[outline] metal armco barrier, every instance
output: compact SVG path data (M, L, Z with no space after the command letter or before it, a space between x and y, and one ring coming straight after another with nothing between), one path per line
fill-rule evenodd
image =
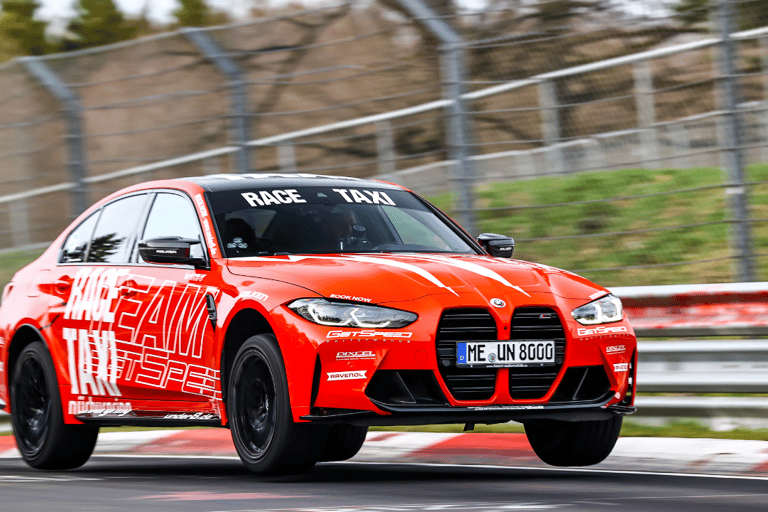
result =
M665 338L676 337L697 338L727 336L768 336L768 282L694 285L680 285L614 288L612 292L621 298L638 338ZM638 365L637 392L707 394L768 393L768 340L718 340L697 339L691 340L640 341L638 345ZM768 418L768 398L721 396L637 396L638 416L659 417L695 417L713 420L727 418Z

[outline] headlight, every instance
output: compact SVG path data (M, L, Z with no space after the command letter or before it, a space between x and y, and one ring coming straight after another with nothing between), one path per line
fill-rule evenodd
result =
M622 304L619 298L610 294L583 306L574 309L571 314L576 321L583 325L590 325L617 322L623 319L623 309Z
M330 326L345 326L363 328L399 328L407 326L417 320L418 316L414 313L382 307L336 302L330 302L324 299L298 299L291 303L288 307L302 317L314 323Z

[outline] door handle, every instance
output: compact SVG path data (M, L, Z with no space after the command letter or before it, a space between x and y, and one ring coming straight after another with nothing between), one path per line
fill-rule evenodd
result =
M71 289L73 280L70 276L65 275L60 277L54 284L54 289L57 294L64 295L69 293Z
M127 298L133 297L137 293L136 289L138 285L134 280L130 279L125 281L121 284L120 291L121 296Z

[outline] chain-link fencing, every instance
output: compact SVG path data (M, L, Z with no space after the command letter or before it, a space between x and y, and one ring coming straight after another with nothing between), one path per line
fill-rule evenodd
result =
M760 1L664 2L488 1L481 11L447 1L403 0L358 0L220 27L183 30L101 48L9 62L0 67L0 237L8 272L44 248L85 206L124 186L141 181L224 172L295 172L375 177L400 183L436 201L473 233L496 231L516 237L519 257L571 269L609 286L768 279L768 22Z

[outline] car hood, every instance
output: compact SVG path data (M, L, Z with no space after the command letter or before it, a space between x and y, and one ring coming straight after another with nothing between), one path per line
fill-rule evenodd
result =
M479 294L487 301L492 298L505 297L515 303L526 302L533 294L550 293L564 298L588 300L597 293L608 291L581 277L556 268L528 262L476 255L416 254L412 253L378 254L315 255L292 255L230 259L227 263L230 272L237 275L278 281L298 285L325 297L379 304L413 300L433 294L452 294L458 296L466 294Z

